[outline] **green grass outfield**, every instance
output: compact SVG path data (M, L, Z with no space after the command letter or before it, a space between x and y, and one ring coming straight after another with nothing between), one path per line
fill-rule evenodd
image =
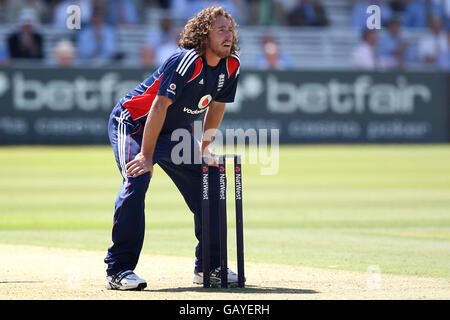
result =
M246 261L363 271L376 266L383 273L450 278L450 145L324 145L310 146L280 146L279 172L275 175L260 175L261 165L243 164L243 187ZM109 146L81 147L0 147L0 243L73 248L105 251L110 244L114 199L122 181ZM162 170L156 167L147 198L145 253L193 257L195 243L192 215L187 209L181 196ZM232 192L232 179L229 175L229 260L235 260L235 246Z

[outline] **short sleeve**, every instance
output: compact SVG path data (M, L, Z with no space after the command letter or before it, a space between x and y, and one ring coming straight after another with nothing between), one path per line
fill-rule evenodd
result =
M190 50L182 51L181 53L175 54L164 63L162 69L163 67L160 85L157 94L168 97L174 102L179 98L182 93L184 88L191 77L194 71L196 63L195 62L200 56L192 49Z
M240 62L238 57L234 55L230 56L232 57L227 58L226 64L227 72L227 79L226 84L219 94L213 99L218 102L229 103L234 102L234 100L236 93L238 81L239 80Z

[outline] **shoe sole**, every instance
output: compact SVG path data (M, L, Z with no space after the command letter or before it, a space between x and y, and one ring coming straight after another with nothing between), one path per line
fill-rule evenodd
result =
M221 279L216 277L210 277L210 287L214 288L218 288L221 287ZM193 284L199 285L203 285L203 278L202 276L195 273L194 274ZM239 284L237 280L236 281L228 282L228 287L231 288L235 288L239 287ZM230 279L229 277L228 281Z
M141 283L138 285L139 286L133 289L128 289L128 291L141 291L147 287L147 283Z
M112 283L108 283L108 285L106 288L106 289L111 290L128 291L141 291L147 287L147 283L142 283L138 284L138 286L134 288L124 288L116 287L112 285L110 284Z
M210 287L214 288L218 288L221 286L221 282L220 279L216 280L217 279L210 279ZM233 288L238 287L238 282L228 282L228 287ZM203 285L203 280L195 280L194 279L193 284L199 285Z

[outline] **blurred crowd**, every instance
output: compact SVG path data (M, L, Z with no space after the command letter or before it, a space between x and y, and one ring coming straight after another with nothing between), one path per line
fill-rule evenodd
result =
M370 1L360 1L353 7L352 18L352 27L359 31L361 35L360 43L352 53L352 64L355 68L371 70L376 69L404 69L407 64L413 62L419 62L426 66L450 72L450 0L396 0L390 1L372 0ZM366 29L366 21L360 18L370 4L377 4L381 9L381 20L383 32ZM404 30L413 31L418 31L421 35L416 45L409 42L404 35Z
M332 28L326 1L316 0L0 0L0 29L3 25L14 26L0 44L0 65L8 65L15 61L48 61L59 66L86 65L103 65L123 60L126 54L120 49L118 32L120 28L146 28L151 22L159 27L149 32L139 49L139 66L156 66L166 59L176 48L180 32L185 22L202 8L214 4L223 5L232 13L240 26L283 26L317 28ZM410 62L414 61L443 70L450 70L450 0L335 0L342 2L348 1L352 6L349 29L360 33L360 42L348 56L353 68L366 70L383 69L402 69ZM293 65L292 58L280 49L276 33L261 36L261 53L252 67L262 69L290 69ZM80 28L73 30L57 41L52 48L51 57L47 57L44 48L45 38L40 30L42 26L50 27L56 30L67 29L67 21L72 12L68 9L70 5L77 5L80 9ZM366 23L368 15L366 11L370 5L378 5L381 9L381 30L368 30ZM413 45L404 37L405 30L417 31L422 35L417 44ZM159 12L156 23L148 12L153 10Z

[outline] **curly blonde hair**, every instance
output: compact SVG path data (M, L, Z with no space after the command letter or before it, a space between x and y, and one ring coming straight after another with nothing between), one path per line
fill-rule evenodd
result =
M181 48L194 48L199 55L204 55L206 51L206 41L209 33L212 28L212 25L217 16L222 16L230 20L232 25L232 29L233 39L231 47L231 54L238 54L239 50L238 42L237 29L236 31L237 24L231 14L226 11L224 7L218 6L213 6L204 9L198 13L195 17L189 20L181 33L178 45Z

